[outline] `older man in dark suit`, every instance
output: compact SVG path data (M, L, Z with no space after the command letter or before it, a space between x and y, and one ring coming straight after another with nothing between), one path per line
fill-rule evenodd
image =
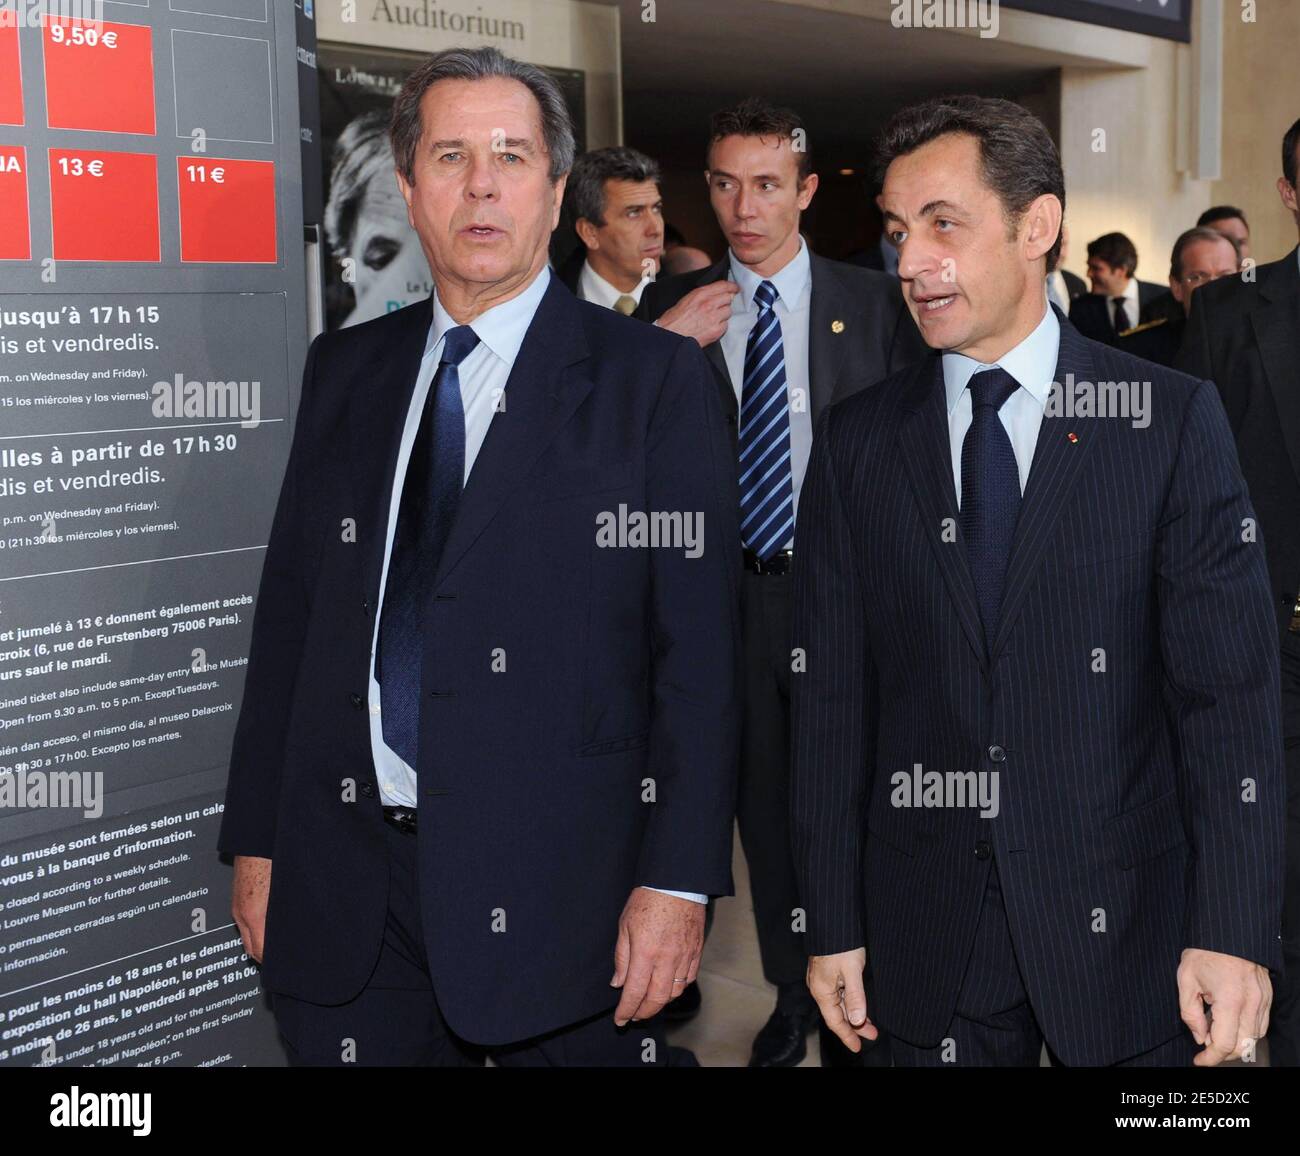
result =
M574 149L563 96L544 71L481 48L440 52L410 76L394 107L392 136L400 186L432 272L436 292L425 302L314 342L293 445L265 562L219 846L235 856L234 913L250 955L259 959L288 1055L299 1064L434 1064L664 1064L655 1013L696 977L708 895L729 894L736 732L738 539L731 500L736 478L710 368L695 344L576 299L547 269L547 249Z
M795 580L794 644L806 652L806 672L794 675L793 820L802 896L809 910L810 985L829 1023L850 1048L888 1028L896 1063L909 1066L1037 1066L1043 1046L1065 1065L1175 1065L1248 1056L1268 1025L1271 968L1280 963L1283 773L1276 636L1263 549L1249 531L1255 517L1215 385L1132 358L1084 337L1044 299L1043 276L1058 240L1065 194L1059 156L1043 124L1009 101L955 96L901 111L882 137L883 204L908 302L932 351L927 359L825 412L805 482ZM870 1006L859 981L868 949L877 989Z

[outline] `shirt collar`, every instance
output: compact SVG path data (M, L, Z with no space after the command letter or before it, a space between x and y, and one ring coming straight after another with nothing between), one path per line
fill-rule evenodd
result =
M1045 409L1056 372L1060 340L1060 325L1054 310L1048 304L1043 318L1035 329L1020 343L995 363L1005 370ZM974 373L994 367L954 351L944 351L942 359L948 414L952 412Z
M645 276L632 290L625 294L597 272L587 259L583 264L580 276L580 288L584 299L608 308L613 308L618 299L625 295L630 296L639 304L641 295L650 278Z
M732 279L739 285L745 308L752 309L754 296L761 283L766 280L772 283L787 311L799 308L810 281L810 259L806 243L801 234L799 251L781 270L769 277L761 276L743 264L728 250Z
M474 319L470 325L482 344L509 367L513 364L539 305L549 285L551 274L549 266L544 265L532 282L519 294L489 309ZM439 300L435 289L433 296L433 314L424 352L426 356L434 350L447 331L458 324L446 311Z
M1139 285L1136 277L1132 277L1128 282L1122 295L1126 302L1136 303L1139 298ZM1137 325L1137 319L1131 319L1131 324ZM1112 296L1111 300L1115 300Z

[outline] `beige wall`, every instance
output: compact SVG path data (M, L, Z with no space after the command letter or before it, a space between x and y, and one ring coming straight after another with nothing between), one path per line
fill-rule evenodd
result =
M1177 109L1176 104L1176 58L1180 48L1175 42L1150 40L1147 67L1110 71L1075 68L1062 69L1059 143L1065 172L1067 195L1066 219L1070 230L1070 254L1066 267L1082 275L1086 264L1086 242L1106 232L1119 231L1131 237L1139 253L1138 278L1166 284L1169 258L1175 238L1211 203L1211 182L1194 180L1176 171Z
M1231 203L1245 210L1251 225L1253 254L1260 263L1278 259L1297 244L1297 224L1282 206L1275 187L1281 172L1280 139L1300 113L1300 4L1290 0L1259 0L1256 23L1243 23L1239 6L1232 0L1225 4L1224 27L1223 178L1212 183L1210 203Z

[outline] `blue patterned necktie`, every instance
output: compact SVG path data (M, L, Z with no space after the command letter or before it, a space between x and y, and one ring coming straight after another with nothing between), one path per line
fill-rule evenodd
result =
M793 528L794 518L789 402L781 330L774 306L778 294L770 281L763 281L754 296L759 316L748 337L744 366L738 442L741 502L741 534L744 545L765 561L784 548Z
M426 599L458 505L463 483L465 455L465 418L457 367L479 342L476 333L466 325L447 330L438 369L427 394L404 480L381 613L375 669L382 696L382 732L385 743L412 768L416 770L423 639L423 613Z
M986 638L991 643L998 623L1009 557L1021 501L1019 473L1011 441L999 417L999 410L1020 384L1000 366L974 374L969 383L972 405L972 421L962 444L960 521Z

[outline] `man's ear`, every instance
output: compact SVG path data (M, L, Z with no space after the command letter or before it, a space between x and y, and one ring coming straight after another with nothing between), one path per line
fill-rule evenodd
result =
M1034 200L1025 212L1025 255L1031 261L1045 257L1055 243L1060 232L1063 216L1063 207L1059 198L1052 194L1043 194Z
M414 192L414 187L405 178L400 169L394 169L396 180L407 209L408 223L413 230L415 226L412 210L412 203Z
M1287 181L1285 177L1279 177L1277 183L1278 191L1283 204L1290 212L1295 213L1300 210L1300 204L1298 204L1297 189Z
M819 175L814 172L809 174L801 184L797 203L801 211L807 210L819 185Z
M553 232L558 225L563 206L563 201L569 173L565 173L554 183L553 190L554 201L553 208L553 218L551 231Z
M598 231L591 221L584 217L578 219L574 225L575 231L585 247L589 250L599 249Z

